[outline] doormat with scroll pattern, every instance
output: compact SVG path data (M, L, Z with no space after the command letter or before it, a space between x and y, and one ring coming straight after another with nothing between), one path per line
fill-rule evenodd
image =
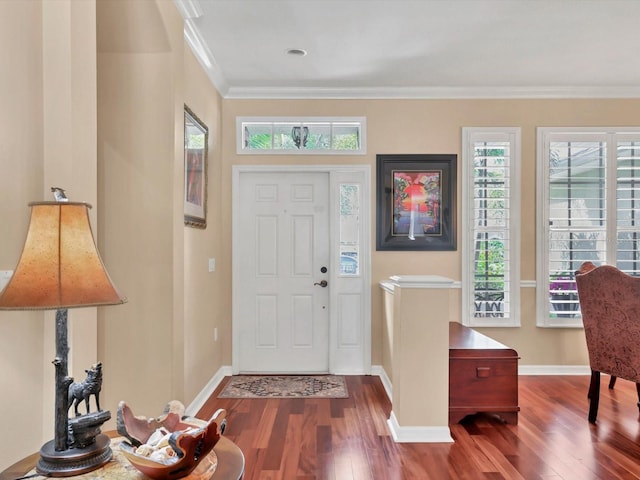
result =
M277 376L269 375L240 375L232 376L218 397L223 398L348 398L348 392L344 376L328 375L281 375Z

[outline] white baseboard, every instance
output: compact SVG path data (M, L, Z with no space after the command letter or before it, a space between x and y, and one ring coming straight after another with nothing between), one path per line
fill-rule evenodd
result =
M404 427L399 425L393 411L392 411L387 423L393 438L396 443L453 443L454 441L450 434L450 430L448 426L412 426Z
M371 371L371 375L379 376L384 388L388 398L391 403L392 401L392 385L390 380L384 369L381 365L373 365Z
M225 376L232 376L232 370L231 366L222 366L214 375L205 386L203 389L189 405L185 410L185 415L190 416L195 416L222 381Z
M518 374L523 376L528 375L590 375L591 371L589 365L519 365L518 370Z

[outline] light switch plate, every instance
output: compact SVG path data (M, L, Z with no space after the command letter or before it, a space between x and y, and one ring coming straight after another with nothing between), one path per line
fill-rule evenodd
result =
M208 261L208 271L210 272L214 272L215 270L215 258L209 258Z

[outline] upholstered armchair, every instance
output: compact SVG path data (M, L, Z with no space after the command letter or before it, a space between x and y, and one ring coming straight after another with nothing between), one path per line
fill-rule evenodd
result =
M588 398L590 402L588 420L595 424L599 404L600 382L600 372L612 375L608 388L613 389L617 377L635 382L640 400L640 278L631 276L612 266L605 265L597 267L592 262L584 262L575 276L590 362L591 376Z

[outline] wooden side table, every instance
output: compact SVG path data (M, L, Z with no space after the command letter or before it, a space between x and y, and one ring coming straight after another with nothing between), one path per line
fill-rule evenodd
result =
M242 479L244 472L244 455L238 446L230 440L223 436L217 443L213 450L217 456L218 462L216 469L209 480L238 480ZM39 453L35 453L17 462L0 473L0 480L15 480L26 475L33 470L39 457ZM81 477L84 479L93 478L90 476L101 469L96 470L76 477L67 477L71 479ZM118 434L114 431L105 433L112 438L117 438ZM147 479L147 477L140 473L140 478ZM34 478L47 478L38 476Z

